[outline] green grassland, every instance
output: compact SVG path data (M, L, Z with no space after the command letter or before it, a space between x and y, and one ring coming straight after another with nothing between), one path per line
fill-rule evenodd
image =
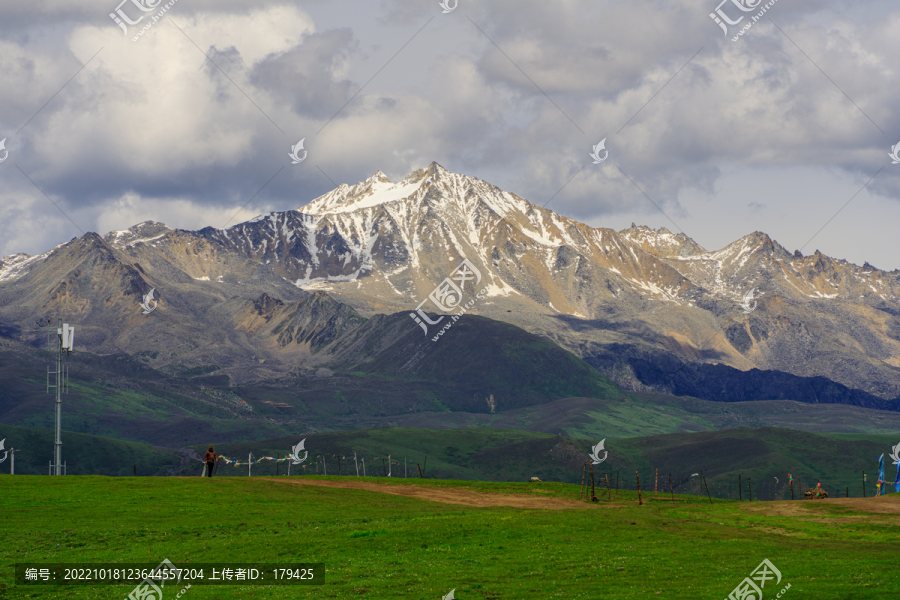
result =
M670 474L675 492L700 495L700 479L691 475L702 471L713 497L733 499L748 498L748 479L754 500L791 499L787 473L793 474L795 495L819 481L830 495L861 497L863 493L862 471L868 473L866 495L874 496L878 455L885 453L886 478L893 483L897 471L886 454L899 440L897 436L850 434L817 434L781 428L738 428L727 430L606 439L607 460L595 468L597 484L607 475L618 478L621 489L636 489L636 470L647 488L667 488ZM219 442L210 439L219 454L246 463L249 456L282 458L303 438L308 456L303 465L291 467L291 475L352 475L383 476L389 469L394 478L417 477L417 465L424 469L426 478L480 481L526 481L534 475L545 481L579 483L590 448L600 440L513 429L476 427L460 429L385 428L289 436L250 442ZM200 458L208 445L177 449L64 432L63 456L72 475L131 475L136 463L138 475L201 475ZM53 430L0 426L0 439L7 438L6 447L17 447L16 468L17 474L46 474L53 447ZM252 476L286 475L287 464L264 460L252 466ZM248 477L247 464L235 466L220 461L217 477ZM0 469L8 473L8 461Z
M900 580L895 564L900 545L896 504L890 496L869 501L865 507L839 505L830 501L765 503L700 500L685 496L654 500L646 490L640 507L633 492L621 492L615 502L583 503L570 510L476 508L359 490L295 485L287 479L192 478L14 477L0 476L4 493L0 574L9 598L124 598L134 586L12 587L13 564L25 562L109 562L158 564L164 557L181 567L203 562L325 563L322 586L194 586L183 595L184 600L323 598L440 598L454 588L456 598L646 598L723 599L766 557L782 572L782 582L765 588L767 599L790 583L784 598L869 599L893 594ZM403 481L368 478L396 486L463 487L476 491L578 499L578 486L565 484L484 483L425 480ZM894 513L874 512L894 507Z
M699 479L690 475L703 471L711 496L722 498L748 498L747 479L756 500L790 499L791 491L786 474L793 475L795 496L799 497L801 483L807 490L819 481L830 495L862 497L862 471L868 472L866 495L874 495L878 454L887 453L899 440L894 436L816 434L780 428L738 428L723 431L683 433L605 440L609 458L595 469L599 481L606 474L619 477L620 488L636 489L636 470L647 486L665 487L671 474L674 491L697 494L701 493ZM286 456L292 446L304 438L309 457L302 467L293 467L292 474L330 474L356 475L355 452L358 463L365 458L367 475L384 475L383 461L390 457L393 477L404 477L404 459L408 476L415 477L417 465L424 467L428 478L493 481L526 481L533 475L545 481L580 482L590 447L600 441L527 431L480 428L427 430L404 428L385 428L307 435L252 442L217 444L216 451L230 458L245 461L252 451L254 458ZM266 461L253 466L253 476L285 475L285 466ZM220 464L218 475L246 477L249 469ZM897 469L887 459L886 478L893 483ZM191 463L183 474L200 474L196 463ZM206 446L196 446L197 453L204 451Z

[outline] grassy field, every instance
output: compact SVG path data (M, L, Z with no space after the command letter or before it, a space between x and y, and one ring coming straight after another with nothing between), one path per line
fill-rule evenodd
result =
M660 489L666 486L670 473L677 492L700 494L699 478L690 475L703 471L712 496L731 499L748 498L747 482L749 478L753 497L760 500L791 499L787 473L793 474L795 495L799 497L801 483L806 490L820 481L830 495L862 497L862 471L868 472L866 495L874 495L878 454L887 453L900 439L895 436L847 434L816 434L788 429L743 427L721 431L670 434L607 440L608 459L595 469L599 478L619 472L621 488L636 489L635 471L639 471L645 487L653 487L658 468ZM415 478L417 465L423 466L427 455L426 476L445 479L501 481L526 481L533 475L545 481L579 482L590 447L598 441L528 431L487 428L439 429L384 428L347 432L337 432L258 441L215 445L219 453L245 461L251 451L255 457L284 455L303 437L310 458L299 468L303 474L322 475L324 460L328 475L337 475L339 455L343 475L357 475L353 457L366 461L367 475L383 475L382 461L391 455L393 477L403 477L406 458L408 475ZM253 467L253 475L276 475L276 466L271 462L261 462ZM219 475L246 477L248 468L221 465ZM887 459L885 478L893 483L897 471ZM183 474L199 474L200 467L191 462ZM284 462L277 472L285 474Z
M801 483L807 489L820 481L830 495L862 497L862 471L867 472L867 495L874 496L878 456L900 441L897 436L849 434L816 434L788 429L743 427L722 431L679 433L627 438L607 438L608 459L595 469L599 479L618 474L621 489L636 489L635 471L639 472L645 487L666 489L670 473L676 493L700 494L700 479L691 475L702 471L713 497L731 499L748 498L748 479L754 498L760 500L791 499L787 473L793 474L795 495L799 497ZM215 443L218 453L244 462L249 457L283 457L303 438L309 458L300 466L292 466L292 474L308 475L354 475L382 476L389 469L395 478L416 477L417 465L426 469L426 477L439 479L524 482L534 475L545 481L579 483L589 450L600 439L584 439L523 430L478 427L459 429L388 428L300 435L249 442ZM63 432L63 457L68 463L70 475L131 475L136 463L138 475L199 475L203 466L198 462L207 446L194 446L190 452L75 433ZM17 447L16 472L20 474L46 474L53 447L53 430L0 426L0 439L6 438L6 447ZM251 468L254 476L285 475L287 464L262 461ZM247 464L237 467L221 462L216 476L247 477ZM886 478L893 483L897 471L886 454ZM9 460L0 469L8 473Z
M613 503L578 503L578 485L367 479L396 489L413 485L439 492L496 493L531 498L570 499L573 509L557 510L462 506L368 491L295 484L296 479L196 478L12 477L0 476L4 496L0 574L9 598L125 598L133 586L11 587L14 562L142 562L153 567L166 557L178 567L200 562L324 562L324 585L312 587L194 586L182 596L185 600L315 598L440 598L454 588L456 598L648 598L723 599L767 557L781 572L781 584L765 586L765 599L791 584L783 598L869 599L893 594L900 579L895 565L900 545L900 504L891 496L846 505L835 502L708 502L685 496L655 500L645 491L640 507L633 492L623 492ZM339 478L307 478L335 484Z

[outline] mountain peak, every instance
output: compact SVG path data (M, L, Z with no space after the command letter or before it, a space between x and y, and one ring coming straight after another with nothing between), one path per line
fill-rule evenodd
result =
M441 165L435 161L432 161L427 169L431 174L448 173L450 172Z
M412 172L396 184L379 169L373 176L352 186L342 184L332 191L312 201L299 211L308 214L322 214L345 213L364 208L368 208L407 198L416 192L426 180L441 177L449 172L437 163L432 161L429 167Z
M706 251L690 237L682 233L675 234L663 226L655 230L648 226L632 223L631 227L618 232L623 238L634 243L646 252L659 258L663 258L675 256L692 256Z
M109 245L115 248L122 248L134 245L138 243L156 240L160 238L167 233L173 231L163 223L148 220L121 231L112 231L101 237Z
M384 173L380 169L364 182L384 182L392 184L392 180Z

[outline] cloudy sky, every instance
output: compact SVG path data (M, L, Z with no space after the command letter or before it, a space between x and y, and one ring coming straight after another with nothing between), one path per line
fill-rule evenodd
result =
M728 0L718 8L732 22L727 33L710 17L720 0L557 0L550 2L446 0L454 10L444 13L437 0L325 1L175 0L159 20L146 27L165 4L156 0L39 0L0 4L0 136L9 155L0 165L0 255L41 252L90 230L102 234L150 219L186 229L234 224L266 211L296 209L341 183L357 183L380 169L395 181L435 160L451 171L473 175L534 202L596 226L623 228L633 222L685 232L707 249L717 249L753 231L764 231L790 250L815 251L888 270L900 268L900 168L888 155L900 141L900 6L890 1ZM294 166L287 153L303 137L308 159ZM596 166L588 154L605 137L609 158ZM767 5L765 14L733 42L732 38ZM120 26L109 16L117 10L128 20L141 22Z

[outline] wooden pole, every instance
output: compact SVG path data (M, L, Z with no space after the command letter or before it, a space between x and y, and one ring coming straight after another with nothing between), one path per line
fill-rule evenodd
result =
M419 465L417 462L417 473L422 479L422 473Z
M790 484L791 494L791 499L794 500L794 493L793 484L791 480Z
M422 472L422 478L424 478L424 471L427 466L427 454L423 463Z
M658 468L656 468L655 473L654 495L654 498L658 498Z
M703 482L707 492L707 494L710 504L712 503L708 487L708 485L704 477Z
M752 491L751 486L750 479L748 476L748 489L749 501L752 502Z
M595 494L594 489L594 479L593 468L593 464L592 462L590 471L591 485L591 501L594 502L598 501Z
M739 473L739 500L742 500L742 486L741 475L743 475Z
M640 486L639 475L638 471L635 472L636 476L637 488L639 499L639 505L642 505L641 489Z
M671 500L674 501L674 491L672 482L671 473L669 475L670 492L671 494Z
M583 468L583 473L581 485L581 489L579 499L583 501L583 497L585 478L587 467L587 461L584 461Z

